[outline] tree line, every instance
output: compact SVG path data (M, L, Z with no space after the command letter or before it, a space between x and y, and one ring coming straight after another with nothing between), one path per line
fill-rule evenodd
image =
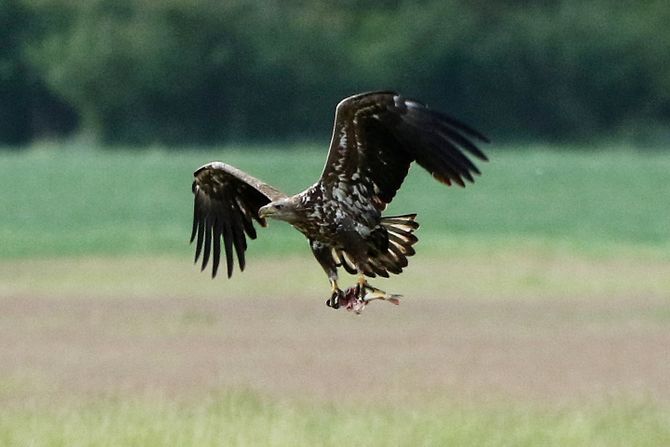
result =
M499 138L565 140L627 134L664 133L670 117L670 6L667 0L558 0L554 1L500 0L330 1L320 0L3 0L0 4L0 144L19 145L35 139L84 134L107 144L208 144L226 141L268 140L323 137L331 128L335 103L348 94L375 89L395 89L455 115Z

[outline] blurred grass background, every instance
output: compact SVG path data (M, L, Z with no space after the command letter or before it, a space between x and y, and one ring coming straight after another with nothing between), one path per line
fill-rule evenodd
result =
M21 410L12 412L0 411L0 440L5 445L162 446L167 445L228 446L337 446L352 443L358 446L394 445L399 446L433 445L486 446L556 446L591 447L662 446L670 442L670 411L647 402L623 401L593 403L581 408L548 409L532 404L478 404L433 401L411 407L399 404L381 405L336 405L320 406L304 402L268 400L248 392L235 391L203 397L200 401L177 402L160 397L147 400L133 399L103 399L88 403L67 403L56 409ZM26 427L21 432L15 427Z

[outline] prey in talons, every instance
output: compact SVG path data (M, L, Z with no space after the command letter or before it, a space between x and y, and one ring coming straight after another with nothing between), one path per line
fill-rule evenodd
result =
M389 294L384 291L372 286L362 277L355 286L347 288L344 292L339 289L333 291L331 298L326 301L327 305L335 309L342 307L348 311L360 315L370 301L379 300L383 300L399 306L401 295L395 294Z

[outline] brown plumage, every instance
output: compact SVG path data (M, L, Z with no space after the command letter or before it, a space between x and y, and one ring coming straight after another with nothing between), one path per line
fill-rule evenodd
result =
M337 268L342 267L349 272L359 274L359 289L362 297L366 290L380 291L368 285L362 275L388 277L390 273L399 274L408 263L407 258L415 253L412 245L418 241L413 233L418 227L414 213L401 216L382 217L382 212L392 200L407 174L410 165L414 160L441 183L464 186L480 173L467 154L486 161L486 155L474 144L477 140L487 142L486 137L461 122L393 92L370 92L349 97L338 103L329 153L321 177L317 183L301 193L290 196L235 168L220 162L211 162L194 172L194 217L191 241L196 240L196 262L202 254L202 270L212 258L212 277L217 274L223 241L228 276L232 275L234 252L237 256L240 270L245 266L246 237L256 239L255 221L262 226L266 225L265 217L287 221L308 238L314 255L329 277L333 293L328 304L335 308L343 294L337 285Z

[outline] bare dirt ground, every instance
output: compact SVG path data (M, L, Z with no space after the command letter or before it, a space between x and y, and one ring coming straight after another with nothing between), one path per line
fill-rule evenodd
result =
M670 302L663 296L619 296L597 300L555 296L537 300L433 299L420 296L408 297L398 307L385 303L371 303L361 317L327 308L322 299L286 296L275 299L162 297L146 298L106 297L94 299L53 295L47 296L7 296L0 300L0 401L8 402L42 398L53 399L79 394L156 392L175 395L232 387L250 389L278 396L309 396L328 399L376 399L391 396L429 396L437 393L467 398L488 399L504 398L557 401L616 395L652 397L670 402Z

